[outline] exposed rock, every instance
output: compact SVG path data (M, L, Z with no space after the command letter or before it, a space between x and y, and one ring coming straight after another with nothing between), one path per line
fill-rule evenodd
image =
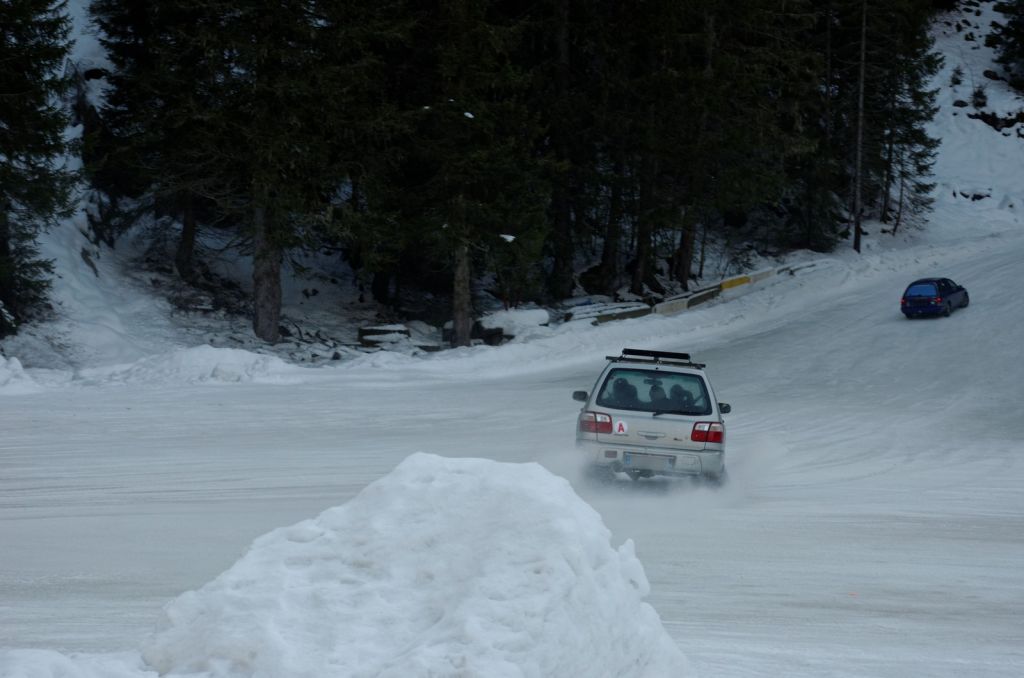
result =
M968 117L980 120L994 129L998 131L1012 127L1020 123L1024 123L1024 109L1014 114L1004 116L1000 116L994 113L983 111L968 114Z

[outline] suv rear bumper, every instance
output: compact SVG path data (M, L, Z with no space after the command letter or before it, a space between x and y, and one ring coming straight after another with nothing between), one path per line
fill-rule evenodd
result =
M583 454L587 464L620 472L636 471L643 475L686 476L703 476L715 479L724 473L725 465L725 450L679 450L664 448L609 444L577 439L577 447Z

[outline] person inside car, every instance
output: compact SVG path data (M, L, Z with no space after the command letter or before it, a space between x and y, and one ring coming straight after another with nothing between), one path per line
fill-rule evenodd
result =
M619 377L613 382L612 395L612 399L614 406L622 408L632 408L637 406L637 398L636 387L632 385L623 377Z
M691 394L679 384L674 384L669 391L673 409L680 410L689 410L693 405L693 398Z

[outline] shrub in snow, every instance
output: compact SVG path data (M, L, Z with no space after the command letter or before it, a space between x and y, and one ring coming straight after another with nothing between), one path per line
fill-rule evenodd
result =
M986 106L988 102L987 92L984 86L978 85L972 92L971 104L976 108L982 108Z
M964 74L962 66L958 65L953 69L950 80L950 85L953 87L960 85L963 81Z
M143 658L162 674L196 674L214 677L366 677L452 676L488 678L566 676L609 678L685 676L689 664L662 626L656 612L643 600L650 588L630 541L615 550L599 515L573 492L569 483L535 464L506 464L480 459L448 459L417 453L347 503L310 520L261 536L233 567L200 590L184 594L166 608L164 626L144 645Z

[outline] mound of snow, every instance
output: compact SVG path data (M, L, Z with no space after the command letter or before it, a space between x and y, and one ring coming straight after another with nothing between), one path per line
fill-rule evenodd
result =
M82 369L75 377L85 384L150 383L255 382L277 382L288 381L287 375L293 375L302 369L289 365L275 356L258 354L239 349L219 348L204 345L144 358L130 364L98 368Z
M521 339L529 337L538 332L539 327L548 325L550 321L549 312L545 309L509 309L488 314L481 319L481 324L487 328L502 328L505 334Z
M29 376L25 372L18 358L6 358L0 355L0 394L18 394L40 390L38 384Z
M599 515L573 492L569 483L535 464L508 464L479 459L449 459L417 453L347 503L311 519L260 537L234 566L198 591L186 593L166 607L164 627L143 647L143 658L161 674L217 677L273 676L457 676L488 678L537 676L656 677L688 675L688 662L662 626L656 611L643 600L650 588L630 541L615 551Z

